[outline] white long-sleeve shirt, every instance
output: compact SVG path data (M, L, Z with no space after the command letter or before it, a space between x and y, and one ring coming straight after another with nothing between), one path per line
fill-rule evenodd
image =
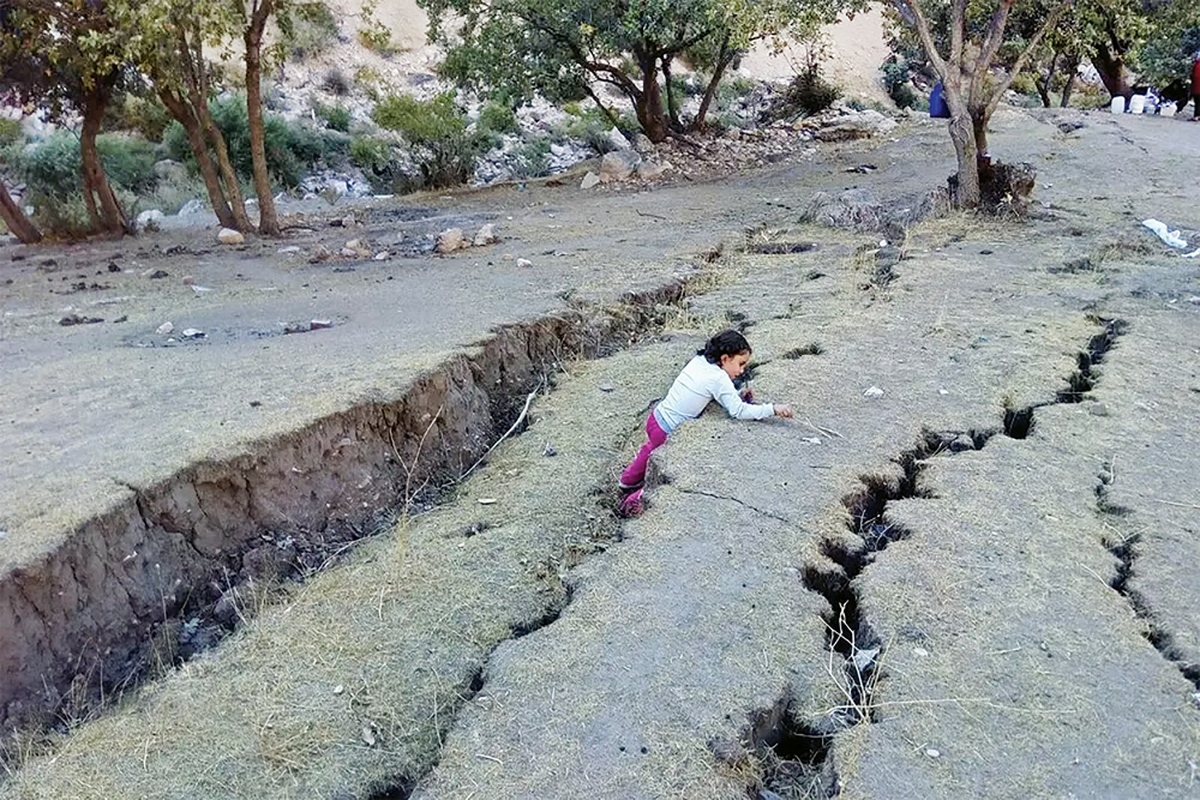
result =
M670 433L685 421L699 416L711 400L715 400L724 407L731 417L742 420L760 420L773 416L774 410L772 404L755 404L743 402L729 375L718 365L711 363L702 355L697 355L684 368L674 382L665 398L655 407L654 414L665 432Z

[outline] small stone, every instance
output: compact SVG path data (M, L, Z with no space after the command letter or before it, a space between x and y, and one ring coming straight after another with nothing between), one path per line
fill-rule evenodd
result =
M289 254L293 254L301 252L301 247L295 245L279 248L277 252L285 255Z
M335 686L333 690L333 695L340 695L344 693L344 686L339 684L339 685Z
M310 324L301 322L291 322L284 325L283 332L285 334L294 334L308 332L311 330Z
M919 647L914 647L912 652L916 655L920 657L926 657L929 655L929 651L923 647L917 646Z
M181 334L184 339L194 339L205 338L206 334L202 330L193 328L185 328Z
M821 444L821 439L818 437L802 437L801 441L806 444L819 445Z
M240 232L229 228L222 228L217 235L217 239L219 243L227 245L239 245L244 243L245 239L244 235Z
M174 332L174 326L172 322L168 321L159 326L156 330L156 334L166 336Z
M480 505L491 505L497 503L497 499L490 497L482 497L477 500Z
M386 251L381 251L373 256L373 261L383 261L389 258L390 254Z
M211 288L198 285L192 285L191 287L196 294L201 294L211 292L212 290Z
M607 153L602 157L599 172L599 178L602 183L607 183L625 180L631 176L634 170L641 161L641 156L630 148Z
M605 382L600 384L598 388L603 392L609 393L613 392L615 387L610 383Z
M636 170L637 176L643 180L654 180L662 176L665 171L665 166L648 161L643 161L637 166Z
M377 740L372 726L368 725L363 725L361 734L363 742L370 747L375 746Z
M1089 410L1090 413L1095 416L1107 416L1109 412L1106 405L1100 402L1095 402L1090 405Z
M633 138L632 146L639 153L645 155L654 151L654 144L643 132L637 132Z
M584 176L580 184L580 188L585 190L593 188L601 183L600 176L589 170Z
M436 252L440 254L448 254L464 248L467 244L462 228L451 228L443 231L439 234L435 248Z
M1200 296L1196 295L1193 295L1187 298L1187 302L1194 304L1200 304Z
M863 392L863 396L869 398L877 398L881 397L886 393L882 389L876 386L871 386Z
M518 258L516 261L516 266L522 268L527 268L532 267L532 263L530 260L523 258Z
M354 257L357 255L357 251L349 247L343 247L339 252L341 256L348 257Z
M933 758L939 758L941 754L940 751L934 748L927 748L925 752L928 757Z
M481 227L474 237L472 244L475 246L485 246L494 244L499 241L499 237L495 232L494 225L489 223Z
M1191 702L1198 708L1200 708L1200 690L1191 694Z
M120 266L114 262L110 262L107 268L109 273L118 273L122 271Z
M115 323L123 323L128 321L128 315L122 315L112 321Z
M194 276L189 275L182 277L182 283L185 285L193 285L195 282Z
M169 273L161 269L157 269L152 271L146 276L150 279L161 279L169 277Z
M333 324L332 320L326 319L313 319L311 322L311 330L327 329L333 327Z
M139 213L136 219L136 224L138 229L153 231L158 230L161 222L166 218L161 210L155 209L148 209Z
M357 222L356 218L352 215L347 215L340 220L342 227L347 228L352 228L357 226Z
M949 391L941 387L938 391L939 395L940 395L944 396L949 394Z
M352 250L358 250L363 248L362 241L357 239L353 239L345 242L345 247Z
M557 450L548 442L544 444L543 455L548 457L552 457L557 455Z

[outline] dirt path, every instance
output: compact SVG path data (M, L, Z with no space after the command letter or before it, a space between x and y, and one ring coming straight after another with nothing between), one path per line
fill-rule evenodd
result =
M598 196L547 186L428 203L474 226L494 218L507 242L454 258L357 263L353 274L270 255L273 245L187 257L193 284L112 272L138 289L119 305L134 336L112 323L59 328L60 297L42 295L43 279L114 258L109 249L39 254L16 264L4 320L5 404L15 445L30 454L3 472L6 569L27 576L94 516L136 498L139 518L157 524L192 501L154 492L184 469L193 488L221 470L327 472L298 485L345 488L355 470L327 467L342 430L324 432L309 462L292 446L369 400L385 418L456 345L483 338L495 324L615 305L628 288L664 285L692 255L753 224L777 222L751 242L818 241L817 250L785 256L736 256L719 267L720 283L667 316L686 335L581 368L536 406L534 427L503 447L447 507L357 551L350 562L298 587L211 654L148 686L134 705L78 728L1 789L5 796L182 796L201 779L207 796L462 796L741 796L763 788L788 797L817 785L853 796L1022 796L1050 785L1063 792L1182 797L1193 793L1198 749L1196 575L1200 554L1188 510L1197 376L1197 267L1170 254L1135 224L1146 215L1196 230L1195 188L1177 186L1172 163L1200 143L1193 127L1162 120L1004 114L997 120L996 151L1036 161L1051 216L1022 226L982 225L957 217L916 227L901 252L879 248L878 237L797 226L793 219L815 189L869 188L884 198L907 198L950 167L941 129L922 124L897 141L828 151L820 160L711 184ZM671 439L647 516L618 529L590 489L605 486L625 440L696 338L729 319L750 325L761 396L793 399L811 424L737 425L710 415ZM214 335L193 346L131 347L180 310ZM438 435L496 425L478 377L452 384L481 409ZM248 330L319 313L338 318L331 330L258 338ZM440 416L434 391L407 407L425 424L391 422L413 444ZM361 236L378 242L398 227L417 238L447 222L368 223ZM1117 318L1125 325L1097 368L1078 360ZM531 338L483 349L500 364L544 346ZM177 519L165 531L203 549L205 530ZM111 548L98 576L131 571ZM305 250L345 234L325 229L300 241ZM352 496L355 505L397 490L392 483ZM880 169L867 176L842 171L868 159ZM281 477L260 487L289 497ZM504 252L535 261L524 272Z

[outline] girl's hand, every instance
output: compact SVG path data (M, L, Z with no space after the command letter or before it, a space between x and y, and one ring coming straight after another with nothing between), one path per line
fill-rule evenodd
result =
M751 388L747 386L741 391L740 396L742 401L746 403L754 403L754 397L753 392Z
M773 404L774 414L779 417L787 419L793 418L794 414L790 405L784 404Z

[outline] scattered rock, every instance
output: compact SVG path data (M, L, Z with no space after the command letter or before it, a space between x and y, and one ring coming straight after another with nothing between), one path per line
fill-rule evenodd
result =
M631 149L632 146L626 137L620 132L618 128L614 126L607 134L606 140L613 150L624 150Z
M83 324L92 324L105 322L102 318L84 316L72 313L62 317L59 321L59 325L64 326L73 326Z
M1108 410L1106 405L1101 402L1095 402L1090 405L1089 410L1092 415L1097 416L1108 416Z
M183 285L191 286L195 284L194 276L186 275L181 280Z
M472 243L475 246L487 246L499 242L499 237L495 232L494 224L489 223L482 226L476 234Z
M580 189L589 189L593 188L601 183L601 179L599 175L589 170L584 176L580 184Z
M196 339L205 338L206 335L204 331L194 328L187 328L182 331L181 336L186 339Z
M306 322L289 322L284 325L283 330L283 334L294 334L308 332L311 330L311 324Z
M373 256L373 260L377 261L381 261L386 260L390 256L389 252L385 251L381 251Z
M637 165L636 172L639 178L643 180L654 180L662 176L666 170L666 166L645 160Z
M332 320L326 319L313 319L310 324L310 330L314 330L327 329L333 327L333 323Z
M543 456L550 457L556 456L557 452L555 448L548 442L544 444Z
M603 392L610 393L614 391L615 387L611 383L605 382L600 384L598 388Z
M374 747L376 743L376 737L373 729L371 725L363 725L361 733L363 742L369 747Z
M113 323L123 323L128 321L128 315L122 315L117 318L113 320Z
M516 266L520 268L527 268L532 267L532 263L530 260L523 258L518 258L516 261Z
M482 497L478 499L478 503L482 505L490 505L495 504L498 502L496 498L490 497Z
M169 277L169 273L164 270L158 269L151 272L146 276L150 279L161 279Z
M108 272L113 273L118 273L122 271L120 266L114 262L110 262L107 267Z
M451 228L441 232L438 236L435 251L440 254L448 254L464 248L468 246L462 228Z
M148 209L139 213L136 219L136 225L139 230L145 230L149 231L158 230L162 221L166 218L163 212L157 209Z
M344 686L340 684L333 688L333 695L340 695L344 693Z
M871 386L863 392L863 396L869 398L877 398L881 397L886 393L882 389L876 386Z
M359 224L356 219L353 215L348 215L340 220L341 226L345 228L351 228L355 227Z
M204 201L198 198L194 198L183 205L177 213L177 217L183 217L195 215L201 213L208 209Z
M293 254L301 252L301 247L294 245L280 248L277 252L280 254Z
M825 141L845 141L866 138L889 132L898 124L893 120L874 110L868 109L842 115L825 118L826 125L815 132L816 138Z
M174 332L174 326L172 322L168 321L159 326L156 330L157 335L168 336Z
M639 131L634 136L632 146L639 154L646 155L654 152L655 147L653 143L645 134Z
M927 748L925 752L928 757L937 759L941 756L940 751L934 748Z
M616 151L605 154L601 160L599 178L601 183L606 183L625 180L629 178L642 159L638 153L630 148Z
M217 235L217 239L219 243L227 245L239 245L244 243L245 239L244 235L240 232L229 228L222 228Z

